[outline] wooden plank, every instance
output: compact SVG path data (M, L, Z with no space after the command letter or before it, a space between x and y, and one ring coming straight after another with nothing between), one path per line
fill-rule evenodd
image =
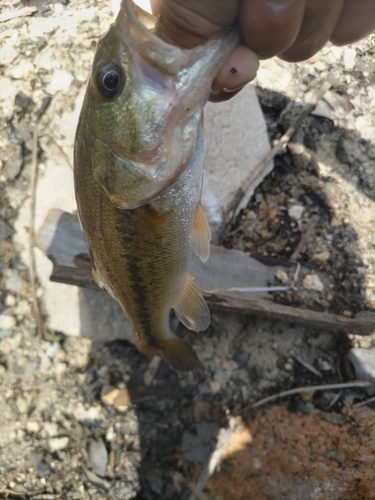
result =
M249 285L249 280L253 286L265 286L277 267L277 270L283 266L270 267L260 263L241 252L227 250L212 246L211 264L203 266L197 258L195 272L199 284L206 283L206 289L218 289L214 292L203 292L208 304L212 309L229 311L243 314L258 315L266 318L305 326L316 329L323 329L334 334L342 332L363 335L369 335L375 332L375 313L368 311L361 312L354 318L287 306L274 303L270 294L263 293L241 294L230 292L225 292L225 287ZM80 230L76 216L59 211L51 211L37 237L38 245L54 263L51 281L59 282L92 289L100 289L92 278L90 258Z

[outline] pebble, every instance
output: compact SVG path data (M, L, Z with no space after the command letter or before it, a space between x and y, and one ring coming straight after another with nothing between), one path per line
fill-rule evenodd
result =
M33 358L28 360L25 365L24 369L24 373L27 375L29 375L34 374L37 370L39 366L40 361L39 357L35 357Z
M97 440L91 439L88 444L88 457L91 468L92 471L99 476L105 476L108 462L108 455L106 447L102 439Z
M7 275L5 279L5 289L12 292L16 293L20 292L23 286L23 281L21 277L19 275L18 271L14 270L8 270Z
M305 209L305 207L301 205L294 205L288 208L288 215L292 218L296 220L300 220L302 216Z
M48 440L49 447L52 452L62 450L66 448L68 446L69 442L69 438L67 437L61 437L59 438L52 438Z
M324 290L324 286L317 275L313 274L307 274L303 280L303 287L309 290L311 290L321 292Z
M16 321L14 317L10 315L6 314L2 314L1 316L0 314L0 330L6 330L14 328L16 324Z
M27 432L28 432L32 434L36 434L39 430L39 426L38 422L32 421L30 421L26 423L26 428Z
M59 342L55 342L49 346L46 351L47 356L52 359L53 358L54 358L60 349L61 347Z
M68 72L64 70L56 69L53 74L51 81L48 88L48 92L53 95L60 91L67 92L69 89L73 80L73 76Z
M113 425L112 427L111 425L107 430L106 435L106 440L107 442L111 442L115 440L116 436Z
M330 257L330 252L326 251L322 251L324 252L317 253L312 255L312 260L319 264L321 264L328 260Z
M74 410L73 411L73 415L77 421L95 421L100 420L104 417L103 416L101 412L101 408L97 406L92 406L86 409L82 403L78 403Z
M284 284L287 284L289 277L288 279L288 274L284 271L280 269L278 269L275 273L275 278L280 282Z
M18 410L20 414L25 414L28 409L28 405L29 407L27 400L21 396L18 396L16 400L16 405Z
M120 390L118 395L115 399L113 403L114 408L120 412L122 412L126 411L131 403L131 398L129 393L127 389L125 388L124 388Z
M103 479L97 476L94 472L87 470L85 470L85 474L87 478L88 481L94 486L98 488L102 488L105 491L109 491L111 484Z
M356 61L356 51L354 48L348 47L344 47L344 52L343 61L345 69L348 71L352 70L354 68Z
M101 394L101 400L104 405L112 406L115 400L119 395L120 391L116 388L112 386L105 385L102 387Z
M15 296L11 294L7 294L5 301L5 305L9 307L15 306L16 300Z
M0 332L0 340L11 336L13 332L13 330L11 329L1 329Z
M44 425L44 429L48 436L52 438L53 437L57 436L59 431L58 426L56 423L52 422L45 422Z

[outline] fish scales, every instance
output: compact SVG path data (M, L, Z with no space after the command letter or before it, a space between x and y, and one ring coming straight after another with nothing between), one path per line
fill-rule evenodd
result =
M223 61L238 42L238 33L228 29L223 36L198 48L185 51L164 43L140 24L135 15L133 4L124 1L118 18L98 45L76 134L74 178L79 218L92 259L94 277L122 306L134 329L137 347L146 354L159 354L175 369L190 369L200 364L194 351L171 331L169 321L171 307L188 328L195 330L205 329L209 323L209 313L201 293L187 272L192 247L204 261L208 256L210 231L201 210L200 200L203 174L204 140L201 117L214 78Z

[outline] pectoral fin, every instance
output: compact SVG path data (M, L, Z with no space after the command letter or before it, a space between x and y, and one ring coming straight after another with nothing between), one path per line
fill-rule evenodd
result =
M95 269L93 265L91 269L92 275L92 276L96 284L101 288L103 288L103 285L98 275L96 270Z
M209 256L210 251L210 247L211 233L209 225L205 215L203 209L201 202L199 202L194 216L192 230L190 237L190 240L193 248L198 257L204 262L206 262Z
M201 291L194 281L194 280L188 273L187 275L182 290L173 305L176 314L180 321L189 329L196 331L204 330L208 328L210 321L210 314L208 308Z

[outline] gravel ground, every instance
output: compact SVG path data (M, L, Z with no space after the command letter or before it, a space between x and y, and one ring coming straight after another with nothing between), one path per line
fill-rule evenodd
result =
M180 375L155 359L151 361L126 342L100 343L66 336L62 327L39 339L33 315L28 270L13 239L18 212L30 195L33 126L38 120L40 139L39 174L56 158L71 163L74 132L70 125L77 111L98 37L112 21L110 4L93 0L51 1L4 0L0 7L0 383L0 498L51 499L190 499L188 483L197 481L219 435L231 430L242 439L226 455L222 470L208 486L208 499L228 499L231 478L255 477L261 486L277 467L278 487L257 493L257 498L292 498L289 491L299 491L298 499L323 498L373 498L371 478L355 461L356 455L370 470L374 452L365 449L364 435L371 444L374 414L371 406L351 411L347 408L371 396L361 389L322 392L291 397L283 407L272 406L266 413L251 411L249 404L267 395L299 386L342 382L355 377L346 357L352 346L365 348L373 355L375 336L339 335L252 317L214 313L210 329L203 335L192 335L179 326L178 333L190 340L202 360L202 370ZM375 132L374 86L375 74L375 36L362 42L342 49L329 47L309 62L290 65L275 60L263 62L255 85L266 117L271 141L279 137L293 119L298 108L329 74L336 80L314 115L307 117L286 152L275 159L275 171L261 184L223 244L266 258L290 259L311 218L316 215L316 228L297 258L307 269L296 290L275 294L276 302L347 316L374 310L375 298L375 148L372 142ZM298 426L305 426L306 440L297 443L289 438ZM269 453L270 435L286 455ZM339 443L349 436L355 446L350 452ZM239 491L230 498L250 498L248 492ZM296 460L308 465L291 473ZM240 466L251 461L253 468L244 472ZM305 478L305 489L296 490L301 477ZM333 486L340 476L343 494ZM314 441L321 444L308 455ZM43 305L43 288L37 292ZM321 469L312 465L325 462ZM330 452L331 462L323 459ZM347 471L343 478L337 470Z

